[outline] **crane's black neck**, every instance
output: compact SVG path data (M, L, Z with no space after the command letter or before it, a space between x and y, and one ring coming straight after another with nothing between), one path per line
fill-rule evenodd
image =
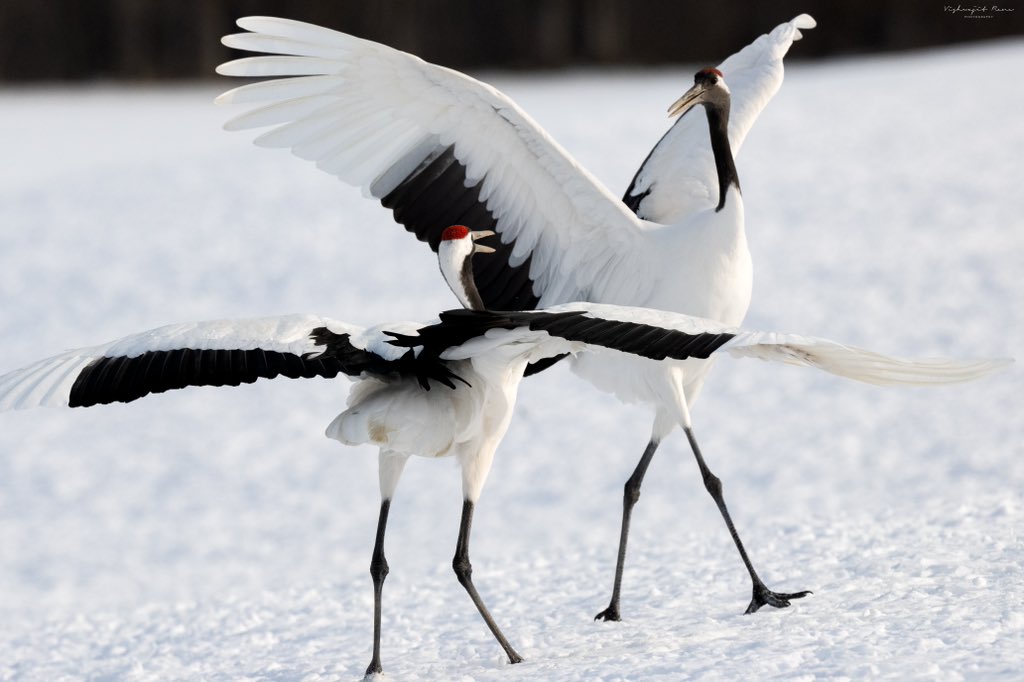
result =
M461 284L469 305L469 309L480 311L485 310L485 306L476 284L472 264L473 256L472 254L464 260L459 275Z
M723 104L706 104L705 108L707 116L712 150L714 156L719 182L719 203L715 210L720 211L725 205L727 191L730 185L735 185L739 191L740 185L728 135L729 105L728 101Z

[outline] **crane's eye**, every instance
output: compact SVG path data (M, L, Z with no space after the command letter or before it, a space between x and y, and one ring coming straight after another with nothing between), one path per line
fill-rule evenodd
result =
M719 79L716 73L709 69L705 69L697 72L695 75L695 82L703 82L712 85L716 84Z

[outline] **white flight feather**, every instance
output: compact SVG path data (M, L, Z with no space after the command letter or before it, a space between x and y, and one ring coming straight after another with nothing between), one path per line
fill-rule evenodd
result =
M442 146L453 145L455 157L465 166L469 184L499 173L501 182L485 180L483 199L497 220L497 230L505 242L516 241L515 257L518 262L537 251L549 252L542 269L534 266L535 288L540 293L552 287L578 298L584 289L599 295L601 283L581 280L577 270L587 263L596 274L611 257L639 258L636 242L642 223L513 102L494 88L455 71L428 63L398 50L333 31L293 21L263 17L239 20L239 26L289 41L246 41L234 35L226 42L236 48L261 50L273 43L287 50L294 40L300 54L333 52L344 56L333 61L319 56L274 55L242 58L217 67L220 74L242 76L301 75L303 62L310 67L297 87L286 78L236 88L218 97L218 103L263 101L272 102L321 95L335 98L343 106L314 108L260 139L266 145L291 147L296 153L379 199L405 176L395 172L396 165L407 174L424 157L423 150L430 141ZM404 140L396 155L396 145L345 147L337 141L350 139L345 131L360 130L364 138L373 128L383 128ZM228 122L230 129L248 128L268 120L279 121L280 109L264 113L244 113ZM324 117L334 117L334 123L324 128ZM331 79L319 89L316 78ZM402 158L401 151L416 157L413 161ZM302 114L304 105L296 105L295 111Z

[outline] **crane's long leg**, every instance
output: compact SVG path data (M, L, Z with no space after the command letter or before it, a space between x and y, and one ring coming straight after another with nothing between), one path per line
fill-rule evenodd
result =
M390 506L390 499L384 499L381 503L374 548L371 560L370 571L374 588L374 617L373 652L371 661L366 671L366 676L382 672L380 653L382 598L382 589L384 580L388 574L389 568L384 552L383 546L387 520Z
M723 497L721 480L710 471L703 457L691 428L687 426L683 428L688 439L700 470L705 487L715 501L752 580L752 599L745 613L753 613L765 605L781 608L791 605L788 600L805 597L812 592L804 591L793 593L775 593L767 588L756 572L749 558L728 511Z
M382 604L382 589L384 581L389 572L389 568L384 551L384 541L390 505L398 482L409 456L403 454L381 449L378 468L381 502L373 552L371 559L370 572L374 588L374 616L373 651L371 661L366 671L367 676L382 672L380 653Z
M605 621L621 621L619 610L621 587L632 510L639 498L641 484L651 461L660 441L653 437L649 442L636 468L624 486L623 509L619 544L613 590L609 606L595 616L595 620L601 619Z
M474 508L474 503L467 498L464 502L456 550L453 560L453 568L460 583L466 590L490 630L509 658L510 663L514 664L523 661L522 657L514 650L492 617L472 582L472 568L469 557L469 539Z

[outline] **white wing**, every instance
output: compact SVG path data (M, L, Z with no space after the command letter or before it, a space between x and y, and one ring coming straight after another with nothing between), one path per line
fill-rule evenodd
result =
M254 382L257 378L335 376L340 372L355 375L389 366L403 351L386 343L387 337L378 330L369 330L309 314L254 319L211 321L169 325L98 346L69 351L0 376L0 411L40 406L82 406L119 401L127 402L151 393L198 385L235 385ZM346 356L341 348L329 359L307 358L326 349L310 336L316 329L327 329L332 343L344 340L350 349ZM404 333L413 332L416 327L393 327Z
M651 309L588 303L571 303L537 311L508 312L452 311L441 314L441 324L420 329L420 337L428 350L432 344L446 349L440 354L443 359L465 359L509 345L536 345L541 351L533 360L558 354L607 348L655 360L705 358L717 352L727 352L736 357L749 357L811 367L839 376L877 385L934 385L964 382L983 377L1004 367L1013 360L1005 359L950 360L946 359L901 359L819 338L790 334L743 331L711 320Z
M230 61L217 68L220 75L278 78L236 88L218 97L217 102L260 106L230 120L225 127L230 130L274 126L255 141L262 146L287 148L394 209L396 219L436 249L442 229L457 223L498 232L505 248L475 266L478 286L489 308L497 309L530 309L540 300L573 300L590 296L609 297L618 292L599 291L599 273L622 268L639 271L637 244L641 222L505 95L484 83L386 46L313 25L278 18L250 17L237 21L248 33L225 36L223 43L232 48L273 54ZM642 298L641 292L631 292L631 299Z
M676 224L697 211L714 207L718 199L717 175L705 116L697 107L680 117L652 150L639 169L622 200L643 219L665 224ZM793 41L801 39L800 29L811 29L817 24L808 14L801 14L789 22L781 24L770 33L762 35L719 65L731 92L731 109L728 130L734 157L738 154L748 132L761 112L781 86L783 79L783 60Z

